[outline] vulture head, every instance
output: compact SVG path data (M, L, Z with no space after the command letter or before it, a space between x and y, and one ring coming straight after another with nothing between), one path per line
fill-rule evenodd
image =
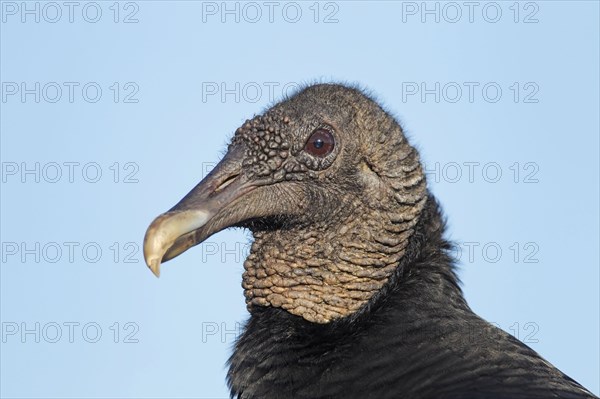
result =
M258 307L276 307L314 323L324 324L355 313L384 286L394 272L407 249L408 242L428 198L425 179L417 151L408 143L398 123L373 100L357 89L333 84L320 84L308 87L250 120L237 129L221 162L172 209L156 218L148 228L144 242L144 254L148 267L158 276L160 265L222 230L232 226L248 228L255 236L250 253L244 263L243 286L249 312Z

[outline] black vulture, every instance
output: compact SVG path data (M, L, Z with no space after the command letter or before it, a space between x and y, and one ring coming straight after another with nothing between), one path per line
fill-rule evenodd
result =
M459 287L449 242L444 237L445 223L438 203L428 189L418 153L408 142L398 122L375 101L357 88L334 84L318 84L307 87L238 127L223 159L206 178L169 211L156 218L145 233L144 253L147 264L158 277L160 265L221 230L232 226L248 228L255 237L245 264L242 284L250 316L230 358L227 379L233 398L489 398L594 398L592 394L511 335L483 320L470 309Z

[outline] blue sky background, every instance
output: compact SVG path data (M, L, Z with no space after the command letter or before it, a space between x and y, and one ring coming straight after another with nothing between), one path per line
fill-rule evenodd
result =
M301 83L330 80L356 82L368 88L400 119L427 166L430 186L439 199L449 220L449 237L456 241L464 292L473 310L521 339L571 377L599 394L599 54L598 1L480 2L471 9L461 3L427 3L428 14L420 2L276 2L271 19L265 3L226 3L233 14L223 13L222 2L167 1L101 2L79 2L71 11L61 3L27 2L28 14L19 2L1 2L1 241L1 397L6 398L204 398L227 397L225 364L240 325L247 317L241 287L242 262L248 249L249 233L239 230L224 231L165 265L159 281L145 267L141 253L142 237L150 221L185 195L219 159L234 128Z

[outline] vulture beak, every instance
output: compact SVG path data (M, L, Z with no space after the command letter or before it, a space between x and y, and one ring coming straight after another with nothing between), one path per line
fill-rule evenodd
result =
M249 183L245 175L241 173L244 151L241 146L236 148L232 148L222 160L200 183L169 211L160 215L151 223L146 232L144 240L144 255L146 263L155 275L159 277L161 264L179 255L188 249L200 243L213 234L225 228L240 222L239 218L246 212L236 212L232 207L236 200L253 190L255 186Z

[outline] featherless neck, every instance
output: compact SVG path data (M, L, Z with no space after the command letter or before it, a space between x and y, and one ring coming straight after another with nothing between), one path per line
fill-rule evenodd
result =
M380 175L365 161L361 175L363 195L342 206L336 217L338 223L325 222L282 229L254 231L254 241L249 255L244 264L243 284L247 304L251 312L255 306L281 308L310 322L324 324L356 313L384 288L394 274L399 272L398 268L407 254L407 249L428 198L423 174L415 152L408 152L404 157L413 157L416 165L398 177Z
M265 310L270 307L283 309L308 321L322 324L339 321L360 319L384 304L388 306L394 301L412 301L416 291L430 299L425 306L437 307L444 306L468 309L453 269L449 243L443 239L444 225L435 199L428 195L418 221L405 230L395 234L397 241L382 244L373 232L377 231L383 236L388 230L374 230L365 214L357 214L352 227L330 238L314 230L289 230L285 235L280 231L255 233L256 239L246 262L243 280L248 307L252 313ZM383 245L388 248L387 252L382 251Z

